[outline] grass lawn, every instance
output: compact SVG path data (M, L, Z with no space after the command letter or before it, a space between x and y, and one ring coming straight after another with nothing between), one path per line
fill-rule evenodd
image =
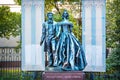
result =
M33 72L24 72L19 69L3 69L1 70L0 71L0 80L33 80ZM38 72L35 80L41 80L41 72Z

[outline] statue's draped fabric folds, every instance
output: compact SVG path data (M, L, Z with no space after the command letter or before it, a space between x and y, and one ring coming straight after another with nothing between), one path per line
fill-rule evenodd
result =
M58 23L59 29L57 36L58 38L59 36L59 38L56 48L56 52L55 65L59 66L62 70L68 70L66 71L71 70L83 70L87 64L84 51L83 52L82 46L78 40L74 35L72 32L73 25L68 19L69 15L67 11L64 11L62 17L63 20L62 21Z

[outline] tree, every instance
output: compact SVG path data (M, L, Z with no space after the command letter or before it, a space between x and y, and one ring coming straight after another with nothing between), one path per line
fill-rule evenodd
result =
M113 48L113 51L112 52L107 59L107 70L110 71L120 71L119 66L120 68L120 0L115 0L107 2L107 10L106 8L107 14L106 13L107 19L107 47Z
M21 14L20 13L10 12L10 8L6 6L1 6L0 9L0 37L3 38L4 37L5 38L9 38L11 35L14 36L14 37L19 35L20 34L21 22Z
M109 56L107 60L107 71L110 72L120 72L120 44L117 48L112 51L112 52Z
M64 8L60 9L60 6L63 7L67 1L69 6L70 4L71 6L69 11L70 15L70 19L73 23L74 24L73 31L77 38L81 41L82 31L81 18L79 20L79 25L77 25L77 21L74 17L73 14L78 13L82 12L81 11L81 8L78 8L81 4L80 5L81 1L82 0L45 0L45 16L46 14L46 13L51 12L52 12L53 7L55 9L56 9L57 12L55 13L54 17L55 21L61 21L61 14ZM21 5L21 0L14 0L17 4ZM74 2L78 2L78 4L74 4ZM76 6L74 5L78 5L78 6L76 10ZM58 2L62 3L58 5ZM46 20L46 15L45 18Z
M80 0L45 0L45 13L51 12L53 8L56 9L57 12L56 12L54 17L55 21L61 21L61 17L62 13L65 8L63 7L66 5L66 1L68 6L69 5L68 9L69 8L68 12L69 10L70 17L70 21L74 24L73 31L73 32L80 41L83 39L81 39L82 37L82 26L81 22L82 24L81 19L80 17L79 21L79 25L76 24L78 24L76 19L74 18L73 14L77 13L77 14L81 12L81 8L79 8L78 7L80 7L81 4L79 3L81 3ZM58 3L58 2L60 2L59 6ZM79 6L76 8L76 6L77 5ZM61 6L62 8L63 9L60 8ZM77 3L74 3L75 2Z
M45 0L45 12L51 11L54 7L61 16L61 14L59 6L60 4L57 3L60 2L61 4L61 8L63 4L64 6L64 2L67 2L72 5L72 2L79 2L81 0ZM73 4L72 9L76 9L74 8L75 4L74 6Z
M107 47L114 47L112 48L116 47L116 44L117 46L120 42L120 1L118 0L113 0L115 1L111 1L107 3L107 11L106 9L107 13L107 16L106 14L107 20Z
M15 4L21 5L21 0L13 0L17 3Z

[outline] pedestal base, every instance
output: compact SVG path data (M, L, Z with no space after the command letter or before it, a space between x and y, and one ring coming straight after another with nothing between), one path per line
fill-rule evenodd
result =
M42 77L43 80L85 80L85 73L80 71L67 71L65 72L43 72Z

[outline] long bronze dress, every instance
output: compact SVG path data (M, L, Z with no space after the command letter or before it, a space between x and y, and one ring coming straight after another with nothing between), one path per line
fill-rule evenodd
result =
M68 70L66 71L73 70L80 70L80 71L84 69L87 64L84 51L83 52L82 46L78 40L74 35L72 32L72 28L73 26L71 22L70 23L67 19L62 21L59 23L60 30L59 28L58 36L59 34L59 39L56 50L57 58L55 62L57 65L57 66L61 67L62 70Z

